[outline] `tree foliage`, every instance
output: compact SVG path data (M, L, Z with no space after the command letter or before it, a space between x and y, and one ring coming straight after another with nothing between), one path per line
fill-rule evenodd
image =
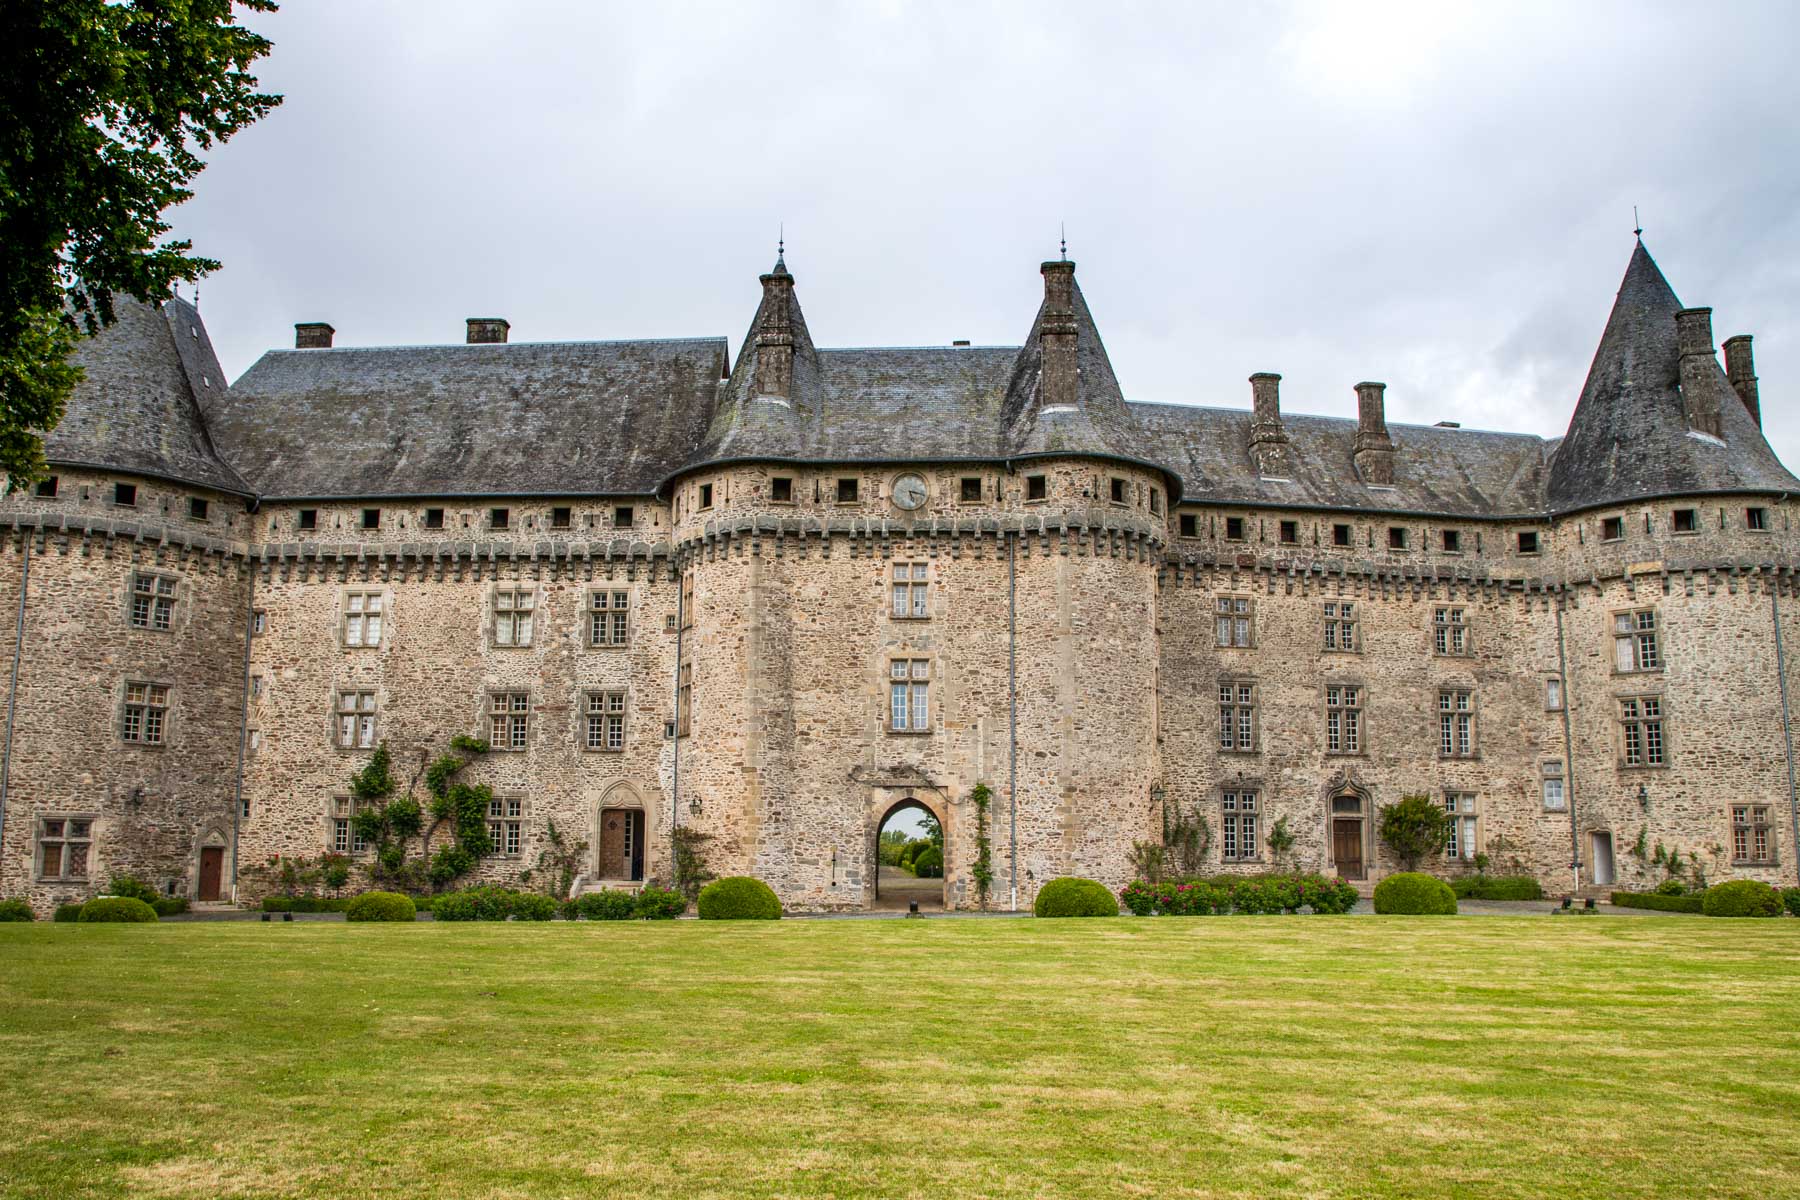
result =
M219 265L190 253L190 241L170 239L164 211L192 197L189 185L205 166L200 155L276 107L281 97L260 92L250 67L271 49L268 40L236 24L236 9L275 11L272 0L33 0L0 5L0 469L14 488L44 473L42 435L57 424L80 372L67 361L77 339L113 323L116 292L159 304L177 281L194 281Z
M1445 809L1427 794L1404 795L1400 801L1382 806L1379 811L1378 829L1380 836L1393 852L1407 871L1413 870L1423 858L1442 852L1447 844L1449 833L1449 821Z

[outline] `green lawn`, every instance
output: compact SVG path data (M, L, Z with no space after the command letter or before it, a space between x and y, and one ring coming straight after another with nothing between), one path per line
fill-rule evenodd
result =
M0 1197L1108 1196L1780 1197L1800 1194L1800 920L1274 917L1130 920L351 926L337 923L0 926Z

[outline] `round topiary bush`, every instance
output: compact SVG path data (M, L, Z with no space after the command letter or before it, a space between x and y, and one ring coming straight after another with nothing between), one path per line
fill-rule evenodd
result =
M1775 917L1781 914L1783 907L1781 898L1774 888L1763 882L1751 880L1737 880L1714 885L1703 894L1702 911L1708 917Z
M0 923L15 922L30 922L35 920L35 913L27 901L16 899L10 900L0 900Z
M410 897L398 893L381 891L371 891L360 894L351 901L345 911L346 920L354 922L413 922L416 918L416 907Z
M780 902L773 891L759 879L739 876L722 878L710 883L701 891L698 901L698 916L703 920L762 919L767 920L779 919L782 915Z
M913 859L912 868L917 878L941 878L943 874L943 858L941 850L934 846L928 846Z
M1050 881L1039 890L1034 903L1034 915L1038 917L1114 917L1119 915L1119 900L1105 886L1095 881L1081 878L1065 877Z
M617 890L602 890L586 893L578 899L577 908L582 919L588 920L611 921L633 920L637 917L637 899L630 893Z
M155 923L158 918L153 908L141 900L133 898L108 897L91 900L83 905L77 921L84 923L118 922L123 923Z
M1456 897L1451 887L1444 881L1423 873L1405 872L1389 876L1376 885L1373 898L1375 911L1379 914L1431 915L1455 915L1458 909Z

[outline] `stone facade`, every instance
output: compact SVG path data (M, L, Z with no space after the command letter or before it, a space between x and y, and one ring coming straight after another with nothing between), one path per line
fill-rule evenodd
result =
M1070 873L1125 884L1133 843L1157 839L1166 813L1206 818L1212 871L1273 870L1267 835L1278 822L1295 837L1289 863L1372 881L1398 865L1373 832L1379 807L1412 792L1458 803L1458 852L1430 869L1467 872L1478 850L1561 891L1661 878L1636 848L1677 848L1710 876L1795 880L1785 694L1777 660L1800 636L1791 476L1713 465L1714 478L1559 505L1555 442L1387 425L1380 384L1360 384L1357 422L1282 417L1274 374L1253 375L1253 421L1158 441L1176 414L1103 395L1111 376L1069 264L1046 264L1046 306L1017 367L1000 351L815 351L780 263L736 367L707 411L664 418L693 431L695 452L665 468L634 464L655 486L574 486L540 463L507 465L530 489L293 486L256 446L261 363L221 400L193 387L190 409L151 411L146 424L196 423L195 453L222 456L210 473L158 469L52 443L55 495L25 488L2 502L0 606L17 617L0 814L0 892L48 909L127 870L179 894L199 895L217 864L223 898L267 887L250 869L274 856L315 857L339 845L350 777L384 741L405 781L461 733L495 740L467 776L491 787L518 842L481 861L474 878L512 882L537 863L552 827L588 844L582 887L669 878L674 824L703 831L712 870L763 877L793 910L856 909L873 901L875 834L894 807L913 800L944 821L947 905L975 907L975 785L991 787L992 907L1026 906L1043 881ZM1677 375L1705 403L1671 402L1671 420L1694 420L1695 455L1741 446L1757 384L1743 339L1728 391L1705 374L1711 334L1684 314ZM604 350L681 383L724 360L713 342ZM46 820L84 821L86 877L45 873ZM161 742L131 741L130 685L165 687ZM1026 441L928 445L951 416L991 421ZM541 364L578 350L506 343L490 319L468 350ZM196 313L171 304L172 345L204 344ZM168 606L134 623L141 580L166 580ZM461 435L474 474L508 446ZM882 443L843 414L860 395ZM76 400L134 385L101 373ZM1734 809L1763 823L1737 849ZM308 355L381 355L328 349L307 326ZM147 326L138 358L163 353Z

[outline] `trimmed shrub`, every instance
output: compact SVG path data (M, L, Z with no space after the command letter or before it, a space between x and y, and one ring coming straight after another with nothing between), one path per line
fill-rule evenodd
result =
M410 922L416 920L416 908L411 898L398 893L382 891L370 891L355 897L345 909L346 920L354 922Z
M1376 913L1387 915L1454 915L1458 912L1457 898L1451 887L1442 880L1424 873L1402 872L1388 876L1375 886L1373 899Z
M1063 877L1048 882L1038 891L1033 908L1034 916L1044 918L1081 917L1111 917L1119 915L1119 901L1107 888L1095 881L1073 877Z
M941 850L934 846L928 846L913 859L912 866L915 876L921 878L941 878L943 874L943 858Z
M1781 899L1788 912L1796 917L1800 917L1800 887L1784 888L1781 893Z
M10 900L0 900L0 923L35 922L35 913L27 901L16 899Z
M640 919L655 920L673 919L684 914L687 908L687 900L680 892L647 884L639 892L636 903L636 914Z
M351 898L339 897L325 898L309 896L268 896L261 901L261 911L270 912L318 913L323 912L345 912L352 902Z
M1763 882L1752 880L1736 880L1715 885L1704 892L1702 912L1708 917L1773 917L1782 914L1782 902L1774 888Z
M185 897L163 896L152 902L152 907L157 914L159 918L177 915L188 912L190 908L190 902Z
M162 895L156 889L140 881L132 875L119 875L111 878L106 891L108 896L137 899L153 906Z
M82 923L155 923L158 919L155 910L148 904L139 899L126 897L95 898L83 904L77 919Z
M1680 896L1688 894L1687 885L1680 879L1671 878L1664 880L1653 889L1654 894L1669 896Z
M1613 892L1609 901L1616 907L1626 907L1650 910L1692 913L1703 912L1704 897L1699 895L1672 895L1656 893Z
M577 900L577 909L582 919L608 921L633 920L637 915L637 899L629 893L616 890L604 890L586 893Z
M551 920L557 912L557 901L538 893L524 892L500 886L490 885L443 893L431 898L431 910L438 921L503 921L510 918L521 920Z
M701 920L778 919L782 916L780 903L774 892L763 882L752 877L739 876L718 879L703 888L698 899L698 915Z
M1308 908L1312 913L1337 915L1349 912L1359 898L1354 886L1340 879L1312 873L1253 876L1219 876L1210 878L1166 880L1158 883L1137 880L1120 891L1120 901L1135 915L1209 915L1233 913L1298 913Z
M555 917L558 907L557 903L553 898L539 893L521 892L516 894L512 909L513 919L521 921L550 921Z
M81 912L84 906L80 903L59 904L53 913L53 921L59 923L71 923L79 921Z
M1530 876L1492 876L1477 875L1458 878L1450 884L1457 899L1471 899L1497 901L1516 901L1539 900L1544 898L1543 889L1536 879Z

